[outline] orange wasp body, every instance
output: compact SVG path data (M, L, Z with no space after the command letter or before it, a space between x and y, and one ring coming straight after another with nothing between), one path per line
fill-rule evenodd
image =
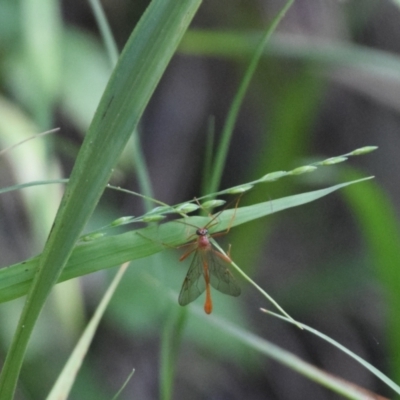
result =
M194 247L180 257L180 261L186 259L190 254L194 253L192 261L184 281L182 287L179 297L179 305L184 306L193 301L206 290L206 297L204 307L205 312L209 315L212 311L212 303L210 285L222 293L234 296L240 296L241 290L227 267L232 262L229 257L214 249L209 239L213 235L210 235L207 228L213 220L211 220L209 224L202 228L196 230L197 240L191 244Z

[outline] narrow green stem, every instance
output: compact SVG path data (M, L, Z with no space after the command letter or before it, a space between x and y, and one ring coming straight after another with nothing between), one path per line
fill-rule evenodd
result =
M263 53L265 47L276 28L288 10L294 2L294 0L288 0L286 4L274 19L265 33L256 50L246 71L242 81L232 103L223 129L221 142L218 149L217 156L214 167L214 173L211 180L210 188L210 192L215 192L219 186L227 155L231 138L238 114L251 80L253 78L255 71Z

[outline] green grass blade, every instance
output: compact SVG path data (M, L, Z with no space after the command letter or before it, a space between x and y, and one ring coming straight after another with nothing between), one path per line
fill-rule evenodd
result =
M105 91L78 156L53 226L43 252L39 259L39 266L30 290L0 377L0 399L5 400L12 400L28 342L40 312L53 286L59 278L86 223L93 211L112 173L114 167L132 131L137 124L153 92L183 35L200 4L200 0L186 0L178 2L174 0L153 0L141 19L127 43Z
M293 59L317 63L322 73L332 66L342 66L350 69L349 74L341 74L345 77L330 74L335 80L357 89L361 92L369 95L387 105L398 108L398 98L387 93L378 93L374 86L353 82L345 78L359 71L363 74L363 82L369 81L379 81L383 88L391 88L395 83L400 81L400 56L385 51L372 49L369 47L340 42L334 42L320 39L311 41L309 37L293 34L278 34L272 39L268 48L264 53L264 57L275 57ZM261 35L247 32L236 32L201 30L191 30L185 37L180 47L181 53L202 56L237 59L249 56L254 50Z
M170 222L158 226L154 226L122 234L105 237L87 242L81 242L77 244L70 259L60 277L59 282L115 266L131 260L143 258L167 249L162 243L172 246L178 246L186 242L190 233L184 224ZM214 227L210 231L214 232L226 229L231 223L232 227L252 221L279 211L298 206L316 200L344 187L366 180L371 178L363 179L344 183L327 188L248 206L238 208L233 223L232 218L234 210L225 210L218 218L220 223ZM38 267L39 257L34 258L0 270L0 302L8 301L26 294ZM209 217L191 217L184 220L196 226L204 226L209 221Z
M28 67L30 81L26 84L30 86L28 102L28 106L34 115L35 121L41 129L46 129L52 122L52 110L62 78L62 65L60 47L62 35L62 23L60 7L60 3L55 0L25 0L20 2L24 37L27 58L24 62Z
M44 132L33 135L29 137L4 149L0 151L0 156L4 154L33 139L37 139L43 136L53 133L57 132L61 129L59 128L55 128Z
M308 378L309 379L349 399L358 400L370 400L377 397L373 393L369 393L365 389L358 387L352 383L348 382L341 378L336 377L317 368L302 360L297 356L275 345L270 342L236 326L225 320L211 316L206 317L199 311L195 311L200 315L208 322L217 328L243 344L256 351L266 355L270 358Z
M214 192L218 189L225 163L231 138L238 114L245 95L262 55L266 45L279 23L295 0L288 0L282 9L274 19L262 38L255 51L231 106L223 129L221 141L217 153L213 171L214 171L208 192Z
M109 25L103 10L101 3L97 0L89 0L98 25L109 56L112 67L115 67L118 60L118 50ZM153 195L151 184L147 168L140 144L138 129L134 129L132 134L133 144L133 155L140 185L141 193L148 197L152 197ZM145 208L148 212L151 207L150 201L144 199Z
M58 179L56 180L37 181L29 182L24 184L20 184L0 189L0 194L22 189L25 188L44 185L59 184L67 183L69 179Z
M113 67L117 64L119 53L118 55L118 50L109 25L103 9L101 3L97 0L89 0L93 12L96 20L109 57L110 58L111 66Z
M358 221L362 234L368 244L367 248L371 250L367 256L374 270L374 275L382 288L387 311L386 315L386 326L391 358L391 368L394 376L400 377L400 344L398 336L400 329L400 293L399 289L400 275L399 261L400 257L400 229L396 210L387 193L375 182L368 182L355 190L350 188L344 192L345 197ZM347 168L342 176L353 178L361 176L357 170Z
M160 380L160 400L168 400L172 399L173 389L173 382L176 363L179 353L179 349L186 320L187 313L187 309L179 308L177 316L170 316L170 317L164 327L163 331L161 347L161 357Z
M113 397L111 400L117 400L119 396L122 392L132 377L135 371L135 369L133 369L121 387L118 391Z
M114 293L128 266L126 262L119 270L115 276L97 308L94 314L83 333L68 360L62 371L49 394L46 400L62 400L67 399L74 383L76 376L96 332L97 328L104 313Z
M322 333L315 329L301 323L302 327L306 330L310 332L331 344L337 348L351 357L372 373L379 379L392 389L398 394L400 395L400 386L393 381L372 365L336 341L328 336ZM260 310L275 317L283 320L290 323L294 324L299 323L290 319L267 310L262 309Z
M368 47L340 42L310 41L308 37L299 37L298 35L280 34L272 38L268 48L264 51L264 55L311 61L328 65L332 64L358 68L380 77L386 77L397 81L400 77L399 71L400 59L397 55L380 50L375 50ZM249 32L200 30L192 29L186 34L178 49L186 54L235 59L253 54L261 34L247 33Z

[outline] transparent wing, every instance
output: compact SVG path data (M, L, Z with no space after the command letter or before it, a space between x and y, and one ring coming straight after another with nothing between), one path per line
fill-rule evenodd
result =
M181 306L184 306L190 303L200 296L205 290L206 286L205 284L205 280L203 277L203 269L202 260L199 255L199 251L195 251L192 261L182 286L178 301Z
M218 256L218 252L214 250L211 250L207 252L211 286L222 293L233 296L238 296L241 294L241 290L235 279L231 273L228 268L229 263L224 260Z

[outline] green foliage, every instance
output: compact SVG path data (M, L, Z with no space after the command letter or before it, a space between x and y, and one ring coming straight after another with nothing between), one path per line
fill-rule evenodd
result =
M13 398L16 385L27 345L37 319L46 299L61 273L72 252L73 248L96 205L112 173L113 168L129 137L139 120L147 103L198 6L199 1L185 1L178 5L174 2L154 1L146 12L130 38L103 95L77 159L60 206L51 232L39 261L39 266L29 290L28 297L0 377L0 397L6 400Z
M215 314L207 318L197 303L184 308L177 307L177 293L186 269L177 267L178 256L169 248L182 245L195 238L194 229L208 225L210 217L188 216L201 207L211 209L224 203L216 196L235 195L240 197L240 205L223 211L209 230L214 233L254 221L230 232L239 273L286 315L290 295L298 307L305 303L314 308L329 296L320 286L334 282L336 298L368 278L350 280L346 271L318 281L315 277L291 291L290 285L273 294L275 300L251 278L270 231L262 217L314 201L338 190L354 216L367 246L366 257L373 260L375 276L386 294L392 369L400 377L398 312L400 308L398 267L399 229L395 210L379 183L346 166L350 158L376 150L376 146L366 146L342 155L315 162L297 161L310 153L311 134L325 90L325 84L313 67L339 65L362 70L370 77L398 81L399 59L393 55L353 45L297 43L270 37L293 1L288 1L262 34L233 31L190 30L181 40L201 0L153 0L134 31L117 63L117 47L99 3L93 0L92 4L108 53L86 32L63 24L57 2L23 1L20 10L12 0L0 5L0 32L3 39L1 50L11 54L0 70L6 86L18 103L0 97L0 136L3 148L51 125L56 107L81 131L88 131L82 149L64 141L63 152L77 158L70 180L61 180L58 166L50 155L54 152L56 139L46 148L41 139L35 142L35 150L14 156L5 153L21 184L1 188L2 195L17 190L23 196L36 239L35 247L41 255L0 269L0 302L4 303L28 293L27 301L0 378L0 399L12 399L27 344L40 312L54 284L110 268L126 261L136 260L121 282L106 318L134 338L155 337L161 340L160 398L171 399L181 349L189 340L210 357L212 363L229 360L251 371L257 371L258 355L264 354L303 375L349 398L364 398L359 389L322 372L256 334L242 299L231 299L217 293ZM178 45L182 53L250 61L226 119L221 139L214 155L215 126L210 127L206 147L202 197L172 206L155 199L136 127L150 98ZM261 124L273 132L272 138L258 137L259 154L246 161L248 178L232 187L218 191L237 119L246 94L250 93L253 80L262 94L272 87L276 101ZM93 228L84 229L130 137L132 145L125 150L132 154L141 194L114 187L117 191L139 196L144 202L144 214L137 216L122 216L114 211L102 219L102 207L98 208ZM110 297L105 298L78 344L50 397L68 393ZM271 79L271 70L256 67L273 57L303 61L296 76ZM93 388L88 399L102 391L89 377L88 369L83 368L76 387L81 398L85 387ZM314 184L319 178L325 189L310 189L293 195L293 186L299 182ZM42 251L58 202L58 183L67 187L50 235ZM372 371L397 393L399 386L372 367ZM31 186L42 187L44 195L32 196ZM83 306L79 300L73 312L82 313ZM20 20L23 25L20 36L14 29ZM170 217L182 217L184 224L170 221ZM288 318L300 328L313 329ZM252 290L240 279L244 292ZM73 288L67 298L75 300ZM145 229L134 224L149 223ZM45 165L54 173L47 176ZM30 169L32 173L28 179L24 172ZM39 6L44 17L36 15ZM272 186L274 199L269 201ZM25 132L20 138L14 132ZM34 370L31 381L37 381ZM339 344L324 336L329 343ZM119 233L129 225L130 230ZM364 267L364 260L356 259Z

